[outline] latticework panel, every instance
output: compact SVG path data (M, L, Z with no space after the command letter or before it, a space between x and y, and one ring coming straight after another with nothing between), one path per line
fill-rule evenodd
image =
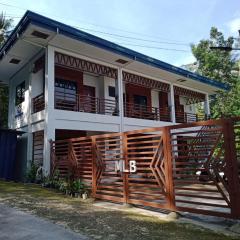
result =
M229 188L227 178L226 164L224 148L224 141L222 125L207 125L209 126L197 127L189 127L172 130L171 137L172 150L174 186L175 194L176 207L178 210L203 213L215 212L215 215L221 215L230 214L230 209Z
M123 202L124 187L123 184L123 173L120 169L116 170L116 164L121 167L123 167L124 158L123 157L122 138L122 134L110 134L108 135L96 136L94 149L95 149L96 178L96 198L108 200L118 202Z
M128 162L132 160L136 161L137 172L131 173L127 175L128 189L128 203L148 206L162 208L166 207L167 184L166 173L166 159L164 151L164 145L162 136L162 132L156 131L152 132L146 131L141 132L143 133L137 133L133 132L127 133L127 137L126 141L127 147L127 153L126 157Z

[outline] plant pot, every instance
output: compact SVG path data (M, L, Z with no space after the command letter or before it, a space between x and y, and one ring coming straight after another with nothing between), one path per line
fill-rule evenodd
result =
M82 195L82 199L85 200L89 197L88 196L87 193L83 193Z
M65 192L66 195L69 195L70 193L69 189L68 191L67 189Z
M74 193L75 198L79 198L80 197L80 193Z

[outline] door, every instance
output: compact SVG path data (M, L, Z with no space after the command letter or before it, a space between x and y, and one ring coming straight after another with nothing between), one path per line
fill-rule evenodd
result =
M135 95L133 96L134 108L133 106L134 111L134 115L137 117L143 118L143 119L147 117L147 98L148 97L139 95Z
M96 113L97 109L97 105L95 95L95 87L84 85L83 90L83 97L81 97L80 102L82 102L82 105L84 112Z
M184 123L185 121L184 105L181 105L180 102L180 96L178 95L174 95L175 104L175 108L176 122L179 123Z
M169 108L168 99L168 92L159 92L159 104L160 120L163 121L169 121L171 120Z

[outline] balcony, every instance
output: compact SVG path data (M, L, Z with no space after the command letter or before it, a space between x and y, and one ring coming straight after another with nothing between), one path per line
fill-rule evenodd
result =
M118 114L117 106L115 100L100 98L84 95L76 94L72 94L55 91L55 109L70 111L81 112L100 114L107 115L117 116Z
M145 106L145 105L134 104L126 102L124 105L124 115L125 117L134 118L145 119L150 120L161 121L165 121L170 122L171 120L171 113L169 108L161 108Z
M176 122L179 123L188 123L202 121L210 119L210 116L206 115L207 114L197 113L198 114L186 112L176 111L175 114L176 118Z
M37 96L33 98L32 99L32 113L36 113L41 111L45 109L45 105L44 94L42 93Z

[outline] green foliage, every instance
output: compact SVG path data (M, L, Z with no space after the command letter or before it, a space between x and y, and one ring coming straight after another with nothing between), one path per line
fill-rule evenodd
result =
M12 27L13 19L7 19L4 13L2 12L0 15L0 47L3 44L6 39L7 31Z
M0 128L7 128L8 126L8 88L6 87L0 87Z
M6 87L0 87L0 127L7 128L8 110L8 88ZM6 34L8 30L12 27L12 23L13 21L12 19L8 19L6 18L4 12L0 13L0 47L5 42L7 34Z
M73 193L80 193L80 194L84 193L85 187L82 181L80 180L82 179L77 179L73 181L70 186L71 186L70 191Z
M27 173L27 182L34 183L36 182L37 178L37 172L39 167L33 162L32 162L30 167Z
M44 177L43 180L42 186L44 187L56 189L64 193L71 195L79 194L79 195L87 192L87 188L84 184L81 179L74 179L71 175L65 178L61 178L58 170L57 170L50 176Z
M213 46L218 46L233 47L234 41L233 36L225 39L223 34L216 28L212 27L210 33L210 38L206 40L202 40L197 44L192 46L192 52L197 60L198 69L197 70L198 73L207 77L230 85L231 89L229 92L219 91L211 102L211 109L212 117L217 118L224 116L232 116L239 115L240 103L239 91L240 89L240 80L238 75L239 71L236 58L234 58L230 51L224 51L217 49L213 50L209 48Z

